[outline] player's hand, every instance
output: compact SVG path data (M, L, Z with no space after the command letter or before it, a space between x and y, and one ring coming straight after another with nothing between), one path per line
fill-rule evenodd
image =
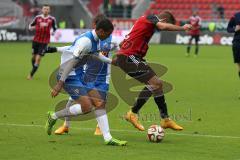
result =
M184 30L187 31L194 29L192 28L194 27L190 24L185 24L183 27Z
M235 29L235 33L236 32L240 30L240 25L236 25Z
M111 64L115 66L117 66L117 57L115 55L112 59L112 60Z
M58 82L52 90L51 93L51 95L53 98L57 96L63 87L64 83L63 81L58 81Z
M102 51L98 54L100 54L107 57L109 52L105 51Z
M36 27L34 26L30 26L29 29L31 31L35 30Z

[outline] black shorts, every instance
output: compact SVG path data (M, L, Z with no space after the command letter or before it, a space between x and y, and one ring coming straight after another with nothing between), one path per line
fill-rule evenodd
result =
M191 35L190 40L194 39L196 43L197 42L200 40L200 35Z
M45 54L45 50L46 52L47 46L48 44L36 42L34 40L32 43L32 54L37 55L44 56Z
M130 76L136 79L141 82L146 84L150 79L156 75L156 74L152 69L145 61L145 60L140 57L139 57L135 55L125 56L127 55L117 55L116 64L126 73Z
M233 53L234 63L240 63L240 42L239 41L235 41L234 43L233 41L232 49Z

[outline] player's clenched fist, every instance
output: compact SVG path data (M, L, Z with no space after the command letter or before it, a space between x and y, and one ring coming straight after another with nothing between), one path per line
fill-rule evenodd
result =
M185 31L188 31L192 29L193 28L191 24L185 24L183 27Z
M56 97L59 93L63 87L64 83L63 81L58 81L58 82L53 89L52 88L51 95L52 97Z

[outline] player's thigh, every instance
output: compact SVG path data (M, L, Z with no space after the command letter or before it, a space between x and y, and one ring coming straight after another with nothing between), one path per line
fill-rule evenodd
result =
M41 59L41 55L37 54L35 56L35 63L40 64Z
M34 56L38 53L38 49L39 47L38 43L33 41L32 44L32 55Z
M88 94L90 98L93 105L97 108L103 108L105 104L104 98L103 100L102 97L99 91L95 89L92 89L92 90L88 92Z
M159 77L157 77L156 75L152 77L147 83L149 89L154 90L161 90L162 92L163 88L163 84Z
M107 97L107 93L109 89L109 84L108 84L105 82L95 82L95 87L89 92L88 93L91 98L92 101L94 105L98 108L103 108L105 105Z
M190 36L189 40L189 44L191 44L193 39L193 36Z
M240 46L239 42L233 42L232 48L233 54L234 63L240 63Z
M81 97L85 96L88 97L88 95L86 89L85 90L84 86L80 80L76 79L67 79L64 84L63 88L65 91L66 92L67 92L72 99L76 101L78 99Z
M43 56L45 55L45 52L47 48L47 44L43 43L39 43L37 53L38 55Z
M133 55L129 56L125 56L121 55L117 57L117 62L119 67L126 73L130 76L134 78L140 82L146 84L152 77L156 75L156 74L152 69L144 60ZM118 59L119 57L119 61Z
M195 39L195 44L198 45L199 39L199 35L197 35L193 38Z
M83 113L87 113L91 111L93 106L91 101L88 95L84 95L86 96L81 96L77 99L75 99L75 102L81 105L81 108Z

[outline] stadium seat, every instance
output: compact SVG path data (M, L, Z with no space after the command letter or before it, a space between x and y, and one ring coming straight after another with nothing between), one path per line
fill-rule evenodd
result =
M154 3L150 5L149 9L153 9L158 11L161 10L167 10L165 9L172 11L176 18L180 20L187 20L192 14L192 9L196 8L199 9L199 14L202 18L204 20L211 20L212 18L212 6L213 2L217 4L219 4L223 6L225 10L225 17L228 18L232 16L236 11L240 10L240 5L239 0L227 0L229 1L221 0L155 0L152 2Z

